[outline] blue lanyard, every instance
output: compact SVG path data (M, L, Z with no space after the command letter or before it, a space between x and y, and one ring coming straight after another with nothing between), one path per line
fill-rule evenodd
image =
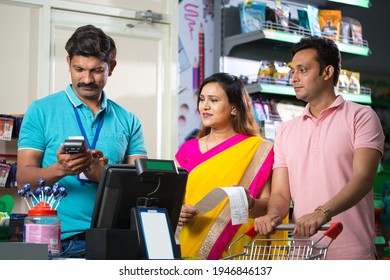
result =
M104 111L99 114L98 119L98 126L95 133L93 141L91 145L90 146L89 141L83 126L78 112L75 106L73 106L73 107L80 130L86 142L87 142L88 148L93 149L95 149L97 141L99 137L100 132L103 124L104 118L103 119L104 114Z

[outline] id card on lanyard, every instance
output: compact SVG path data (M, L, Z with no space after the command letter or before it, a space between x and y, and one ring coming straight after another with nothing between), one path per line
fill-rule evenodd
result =
M73 107L77 121L78 125L80 129L81 133L85 140L89 149L95 149L103 123L104 119L104 111L101 112L98 117L98 124L92 143L90 144L86 133L80 118L80 116L76 108L77 107ZM86 177L84 173L80 173L78 176L78 180L84 182L93 182Z

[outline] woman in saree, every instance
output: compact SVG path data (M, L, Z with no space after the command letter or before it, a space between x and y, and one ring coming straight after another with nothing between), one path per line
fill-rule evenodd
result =
M232 251L228 251L229 244L243 234L246 229L253 225L254 218L265 214L270 190L270 184L273 161L273 144L260 136L260 131L255 118L250 98L243 83L235 76L225 73L216 73L205 79L199 89L197 107L203 123L197 138L184 142L176 154L176 160L178 164L189 171L186 189L186 193L179 220L180 231L179 236L182 258L193 257L204 259L220 259L243 251L243 247L250 239L243 238L232 247ZM210 211L202 215L198 215L198 210L193 206L216 187L241 186L246 190L249 208L249 219L247 224L232 225L228 197ZM281 237L281 233L275 232Z

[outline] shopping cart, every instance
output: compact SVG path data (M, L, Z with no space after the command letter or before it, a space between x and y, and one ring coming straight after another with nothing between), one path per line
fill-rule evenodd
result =
M256 233L253 226L246 230L244 234L230 244L229 248L229 256L223 259L238 260L321 260L326 259L327 250L331 244L343 230L343 226L341 222L336 222L324 225L319 229L326 232L317 240L305 239L296 239L291 237L283 239L256 239L257 231ZM231 251L234 245L244 236L248 236L252 239L243 247L243 252L232 255ZM281 224L276 227L276 230L287 230L290 234L294 228L294 224ZM328 239L325 244L319 245L319 242L324 238Z

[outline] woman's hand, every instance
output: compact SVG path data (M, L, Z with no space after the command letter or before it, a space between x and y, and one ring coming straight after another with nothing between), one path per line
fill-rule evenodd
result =
M254 219L254 227L255 231L261 234L265 235L274 233L275 231L276 226L280 224L282 221L279 216L275 215L263 215L265 216L261 216Z
M195 216L198 214L198 210L194 207L188 204L184 204L186 205L182 205L182 206L178 223L179 226L184 226L190 223L194 217Z

